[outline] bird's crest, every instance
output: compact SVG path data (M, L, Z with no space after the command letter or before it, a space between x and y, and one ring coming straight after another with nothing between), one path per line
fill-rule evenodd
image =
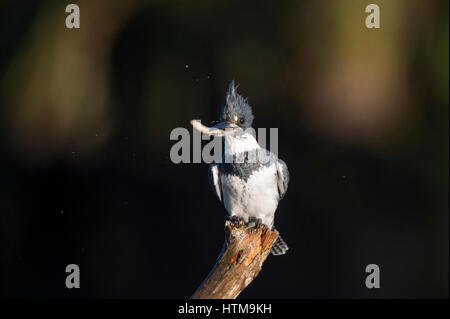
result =
M236 87L233 79L229 85L225 100L222 106L220 117L221 121L228 120L232 119L234 115L235 116L241 117L242 115L245 119L245 127L251 127L254 117L250 106L247 99L241 96L237 91L238 84Z

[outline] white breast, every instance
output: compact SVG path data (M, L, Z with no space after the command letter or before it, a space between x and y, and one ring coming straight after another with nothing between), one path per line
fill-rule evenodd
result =
M274 214L277 208L279 199L277 186L275 165L264 166L259 170L254 172L246 181L235 175L222 175L221 179L223 194L223 203L230 216L237 216L242 218L247 222L249 217L261 218L263 223L270 227L273 225Z
M249 217L261 218L263 223L272 228L274 216L279 200L276 175L277 172L275 163L272 164L263 166L258 170L252 173L248 180L241 179L239 176L231 175L221 175L221 181L224 205L230 216L237 216L242 218L247 222ZM240 153L253 151L261 148L252 134L246 133L235 137L231 136L225 136L225 153L226 159L233 158L232 156Z
M233 155L240 153L247 152L254 150L261 148L260 147L254 136L248 133L243 134L235 137L230 135L225 136L225 155L226 157L230 156L231 159Z

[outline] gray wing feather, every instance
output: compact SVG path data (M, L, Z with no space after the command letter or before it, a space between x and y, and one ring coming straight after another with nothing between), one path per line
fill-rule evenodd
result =
M221 203L222 201L222 189L220 181L219 168L219 164L215 163L213 163L209 165L208 171L208 175L209 183L213 191L216 195Z
M277 165L277 179L279 196L280 200L283 198L286 193L288 188L289 178L289 172L287 166L283 160L279 159L278 158Z

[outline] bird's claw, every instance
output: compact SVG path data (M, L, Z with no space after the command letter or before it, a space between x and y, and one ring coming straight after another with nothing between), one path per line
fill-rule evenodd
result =
M247 225L247 227L251 228L255 228L256 229L261 227L262 223L262 219L260 218L253 217L249 217Z
M233 215L235 216L231 216L230 221L234 224L238 225L243 224L245 223L243 219L241 217L237 216Z
M248 222L244 222L246 221L241 217L233 215L229 219L233 224L238 225L245 225L249 228L259 229L262 225L262 220L261 218L251 217L248 218Z

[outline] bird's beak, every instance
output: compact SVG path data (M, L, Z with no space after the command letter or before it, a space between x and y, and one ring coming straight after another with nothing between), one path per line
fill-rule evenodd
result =
M216 124L213 128L224 130L231 129L239 128L238 127L236 124L226 121Z
M205 134L217 136L223 136L227 135L227 131L233 130L239 126L229 122L221 122L216 125L215 126L210 128L203 125L200 121L196 120L193 120L190 122L193 127L200 132Z

